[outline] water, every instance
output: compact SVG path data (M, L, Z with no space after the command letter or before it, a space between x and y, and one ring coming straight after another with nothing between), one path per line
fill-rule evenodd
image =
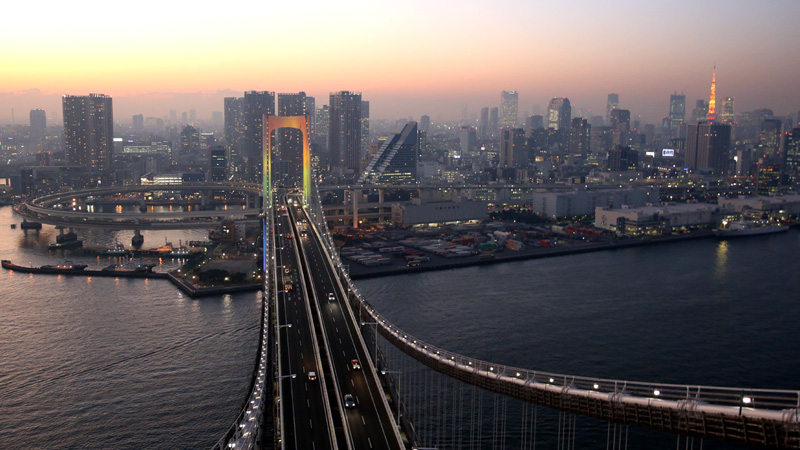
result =
M0 281L0 448L32 448L137 449L210 448L231 424L245 398L257 348L260 303L257 292L191 300L165 280L94 278L23 274L1 270ZM38 265L68 259L101 268L115 261L109 257L88 257L48 252L47 245L55 240L57 231L47 226L39 233L10 229L9 223L21 221L8 207L0 208L0 257L21 264ZM168 241L204 240L208 231L145 231L145 248L157 247ZM117 241L129 245L132 232L77 230L86 246L107 247ZM159 271L177 267L178 261L153 259Z
M454 352L502 364L538 370L586 376L669 383L800 390L800 340L796 332L800 318L798 274L800 270L800 233L795 230L783 234L727 241L705 240L662 245L356 281L359 289L382 314L411 335ZM631 439L638 438L636 448L674 448L677 437L631 429ZM602 447L607 438L606 424L582 419L578 435L585 434L588 447ZM548 435L540 430L540 444L555 449L554 429ZM414 389L415 369L401 360L410 389ZM492 415L484 416L484 437L490 435ZM728 448L705 442L707 448ZM555 424L559 417L551 415L549 420Z

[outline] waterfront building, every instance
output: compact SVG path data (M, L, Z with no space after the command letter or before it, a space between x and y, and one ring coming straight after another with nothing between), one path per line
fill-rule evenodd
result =
M33 152L38 153L44 151L44 145L46 134L46 112L41 109L32 109L29 114L30 124L30 142Z
M780 151L782 122L778 119L765 119L761 121L759 135L759 139L757 149L757 157L763 159L764 162L769 162L782 163L782 156Z
M577 217L593 215L596 207L620 208L624 205L637 206L644 206L649 203L657 202L659 197L659 188L634 188L630 187L610 189L574 190L557 192L545 191L537 191L533 193L531 201L532 211L537 214L552 220Z
M418 197L409 202L405 203L396 203L392 205L392 221L395 226L403 227L435 223L461 222L479 220L483 220L488 217L487 202L456 199L452 201L424 201Z
M800 128L796 127L786 133L784 143L785 152L786 156L785 161L785 172L791 185L800 183Z
M357 182L364 184L414 184L418 181L417 166L419 155L419 136L417 122L409 122L400 133L395 134L384 142L374 156Z
M273 155L273 180L282 185L298 187L302 186L303 166L303 134L301 130L293 128L281 128L274 131L277 145L272 149ZM297 93L278 93L278 116L305 116L309 114L306 108L306 95L304 91Z
M112 165L113 157L113 118L112 97L101 94L91 94L87 96L77 96L63 95L62 100L64 123L64 135L67 165L83 167L104 174L109 174L113 169Z
M666 234L683 229L707 229L717 225L721 215L721 208L717 205L705 203L686 203L682 204L675 204L633 207L624 206L620 208L596 207L594 226L598 228L616 232L620 234L634 236L652 234Z

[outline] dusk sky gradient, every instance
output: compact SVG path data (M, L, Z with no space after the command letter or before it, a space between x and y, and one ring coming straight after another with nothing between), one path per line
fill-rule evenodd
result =
M800 111L800 0L622 1L531 1L511 0L446 2L414 0L399 2L366 1L244 2L236 0L212 4L144 0L135 2L80 1L68 2L15 2L4 6L0 76L0 123L10 123L13 108L17 124L27 124L31 107L61 113L61 94L101 93L113 96L116 120L128 123L131 114L164 117L171 108L180 112L195 108L201 120L222 109L222 98L251 90L306 93L317 98L317 107L327 103L330 91L357 90L371 103L371 118L399 119L429 114L436 120L459 119L463 103L474 115L482 106L498 106L502 89L520 92L520 115L545 107L552 96L569 96L573 106L594 114L604 114L607 93L619 93L621 106L655 124L667 113L669 93L686 93L688 114L697 99L708 97L713 64L717 64L718 97L735 96L737 112L767 107L779 115Z

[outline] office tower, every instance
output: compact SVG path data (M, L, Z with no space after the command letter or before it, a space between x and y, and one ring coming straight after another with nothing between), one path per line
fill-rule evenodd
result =
M712 171L718 174L728 174L728 156L730 144L731 129L730 125L718 124L707 122L687 126L687 134L685 151L684 166L694 171Z
M329 117L329 147L331 166L332 171L338 174L358 173L360 157L361 135L361 115L362 101L360 92L338 91L330 94Z
M420 119L419 126L419 132L427 133L430 127L431 121L430 116L428 115L422 115Z
M785 134L784 145L786 155L785 162L785 172L791 184L797 185L800 181L800 128L796 127Z
M569 122L571 119L571 108L569 98L561 97L551 99L548 108L548 128L557 131L566 131L569 127Z
M778 119L766 119L761 121L759 136L759 141L757 147L758 157L763 159L767 162L771 162L775 163L782 162L780 153L781 136L782 122Z
M464 125L468 123L468 105L464 104L462 104L461 109L461 120L460 125Z
M518 116L518 93L515 91L502 91L501 96L501 101L499 123L500 127L516 127Z
M30 126L30 138L32 147L34 152L42 152L44 149L44 142L46 134L46 112L41 109L32 109L29 114Z
M610 121L611 111L619 108L619 95L615 93L610 93L607 98L606 117L606 122Z
M400 133L394 134L391 138L384 141L358 180L359 183L376 184L413 184L417 182L417 164L419 156L419 136L417 122L408 122Z
M101 94L91 94L87 96L75 96L63 95L62 100L64 123L64 135L67 165L84 167L103 173L108 173L112 171L113 133L113 118L112 97Z
M591 127L585 118L573 118L569 132L568 147L568 152L572 155L579 155L585 159L589 151L590 141L590 133Z
M243 98L227 97L224 100L224 138L228 149L227 162L229 166L228 173L232 175L234 179L239 180L243 175L243 157L242 153L243 147L244 121L243 108L244 102Z
M480 112L480 115L478 127L478 135L479 139L484 140L489 140L489 107L483 107Z
M668 136L671 138L677 137L679 133L680 128L683 124L685 119L685 113L686 109L685 104L686 97L682 94L673 93L670 97L670 102L668 118L669 119L668 124L669 128Z
M535 130L544 128L544 119L542 115L531 115L526 118L525 124L525 128L526 136L530 137Z
M732 124L734 121L735 112L734 103L734 97L727 97L722 100L722 105L721 112L719 118L722 123Z
M460 151L459 158L474 156L473 155L477 152L478 146L477 132L475 127L467 126L461 126L459 135Z
M228 167L226 155L227 151L225 147L219 146L214 146L209 149L210 164L208 180L212 182L223 182L227 180Z
M196 110L194 109L190 109L189 114L189 119L190 123L195 124L196 122Z
M499 168L524 168L528 163L525 151L525 133L524 129L518 128L511 128L505 127L501 129Z
M589 124L593 127L601 127L605 126L605 119L603 116L597 115L593 115L589 120Z
M224 121L223 116L223 112L221 111L212 111L212 122L213 126L217 129L221 126L222 126Z
M361 135L360 156L365 154L369 143L370 136L369 115L370 117L369 108L369 101L361 101Z
M251 182L261 182L263 171L263 152L264 140L263 133L265 116L275 115L275 93L270 91L249 91L244 93L242 104L243 131L242 136L242 152L241 156L244 169L244 178Z
M613 134L612 141L612 146L628 146L630 135L630 110L616 109L611 112L610 125Z
M696 102L696 106L693 111L692 116L695 121L705 120L708 114L708 105L704 99L698 99Z
M489 116L489 131L488 129L490 139L496 139L499 135L499 123L498 108L494 107L490 109Z
M286 186L301 187L303 179L303 135L302 130L291 128L281 128L274 131L276 145L272 152L273 181L277 183ZM277 94L278 102L278 116L307 116L306 105L306 94L302 91L298 93L281 93Z
M716 90L715 65L713 71L711 87L710 92L710 99L708 105L707 121L712 121L716 120Z
M172 109L169 112L169 118L170 124L175 125L173 124L177 123L177 114L176 110Z
M615 148L608 151L608 166L610 171L633 171L638 170L639 152L626 146L616 146Z
M181 113L181 123L183 124L187 124L188 122L188 115L185 111Z
M316 136L317 131L316 128L316 113L315 98L310 96L306 96L304 102L305 114L309 116L310 140L313 142Z
M144 129L144 118L143 114L132 115L132 128L133 132L142 132Z
M756 191L757 195L773 195L780 192L782 183L781 182L781 173L780 166L775 163L767 163L759 162L756 166L755 177Z

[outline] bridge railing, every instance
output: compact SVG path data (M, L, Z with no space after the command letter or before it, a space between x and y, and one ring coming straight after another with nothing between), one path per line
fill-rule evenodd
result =
M547 391L586 397L605 398L610 401L685 411L695 411L766 419L795 424L800 424L800 391L660 383L589 377L526 369L472 358L432 345L405 332L376 311L359 291L344 268L340 259L336 258L335 265L343 281L347 285L358 308L369 316L369 321L376 323L383 335L389 337L394 344L452 369L516 385ZM309 199L309 207L331 255L338 255L327 227L318 194L315 199Z

